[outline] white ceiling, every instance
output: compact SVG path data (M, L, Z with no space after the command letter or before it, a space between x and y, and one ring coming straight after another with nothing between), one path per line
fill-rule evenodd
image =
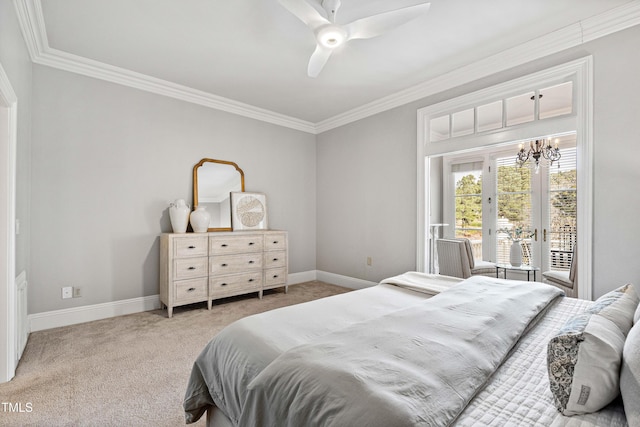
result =
M431 0L430 12L385 35L372 39L351 41L332 56L320 75L316 79L306 76L307 62L315 47L315 40L309 29L275 0L47 0L40 3L48 46L53 49L163 80L311 123L318 123L404 90L490 56L634 1L626 0ZM338 19L340 23L420 2L415 0L343 0Z

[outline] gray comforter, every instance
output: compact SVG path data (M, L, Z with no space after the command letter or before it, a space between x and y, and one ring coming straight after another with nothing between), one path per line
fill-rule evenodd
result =
M240 426L360 426L386 426L449 425L486 382L533 320L561 293L557 288L539 284L496 280L484 277L474 277L426 301L380 315L328 333L276 355L270 362L248 373L249 384L234 384L232 374L227 387L236 394L235 406L228 411L239 415L231 419ZM219 382L219 378L207 379L198 372L193 375L188 389L195 390ZM218 400L216 404L227 412L226 403ZM232 351L233 359L246 357ZM213 375L226 375L224 370Z

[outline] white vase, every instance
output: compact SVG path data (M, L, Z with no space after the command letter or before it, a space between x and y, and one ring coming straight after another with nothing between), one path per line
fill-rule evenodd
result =
M210 215L205 206L196 206L194 211L190 214L190 220L193 231L199 233L203 232L207 232L209 227L210 221Z
M520 240L514 240L510 248L510 264L515 267L519 267L522 263L522 259L523 257L521 244Z
M177 199L175 202L170 204L169 213L171 223L172 227L174 233L185 233L189 222L189 218L190 208L183 199Z

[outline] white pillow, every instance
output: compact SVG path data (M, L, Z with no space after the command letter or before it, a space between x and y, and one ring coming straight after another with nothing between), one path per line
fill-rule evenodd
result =
M624 346L623 355L623 359L620 378L620 387L625 411L629 427L640 427L640 322L631 329L628 335Z
M558 334L549 341L547 358L550 386L556 406L564 415L573 415L589 413L600 410L619 395L620 369L625 338L633 323L633 317L638 305L638 297L632 285L626 285L601 297L583 313L568 320Z

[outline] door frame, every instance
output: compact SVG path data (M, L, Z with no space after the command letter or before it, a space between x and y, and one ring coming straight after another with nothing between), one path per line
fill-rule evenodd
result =
M577 161L578 175L578 233L580 237L577 244L580 261L578 265L578 297L591 301L593 294L592 274L593 208L593 59L591 55L582 58L485 89L422 108L417 110L417 229L416 270L424 272L429 254L427 230L430 222L429 218L431 194L427 179L431 176L430 165L430 158L453 152L462 152L490 145L497 145L508 141L531 139L541 135L576 132ZM473 135L435 142L430 141L430 119L446 114L495 100L505 94L525 92L534 87L542 87L549 82L571 77L574 83L573 114L567 117L554 118L516 126L483 135Z
M1 64L0 65L0 113L7 125L7 131L0 135L0 159L3 163L5 171L0 178L0 242L6 242L0 249L0 314L0 348L4 349L0 354L0 383L7 382L14 377L17 364L17 329L16 306L15 267L15 224L16 202L16 159L17 137L17 97Z

